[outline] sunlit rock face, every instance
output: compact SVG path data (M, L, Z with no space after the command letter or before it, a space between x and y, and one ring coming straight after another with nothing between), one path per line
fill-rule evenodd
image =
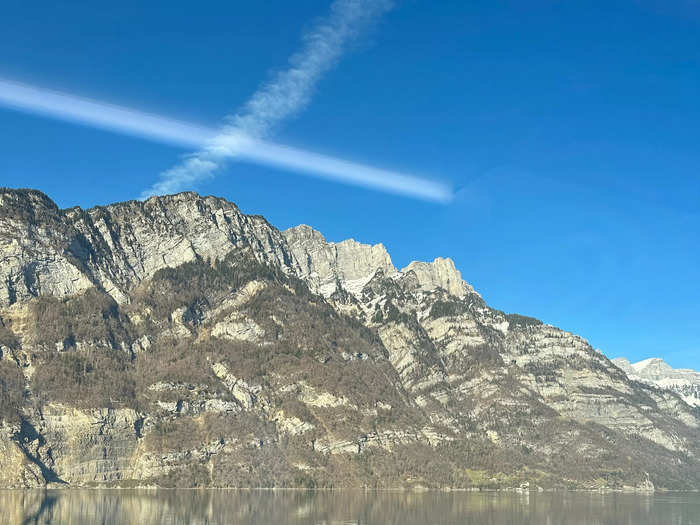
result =
M428 291L440 288L457 297L462 297L470 293L474 293L474 289L470 285L463 281L460 273L456 268L453 261L448 258L437 258L431 263L415 261L410 263L407 267L402 270L402 273L414 272L418 281L420 288Z
M372 245L363 244L351 239L336 243L326 241L321 233L306 225L301 225L282 232L299 270L298 275L305 280L313 291L329 297L341 287L354 295L360 295L365 285L379 272L385 276L397 279L409 276L413 278L420 289L428 291L440 288L460 298L475 291L463 279L450 258L437 258L431 263L415 261L399 272L394 266L388 253L382 244Z
M330 242L307 225L280 232L261 217L245 215L226 200L186 193L95 208L60 210L43 193L0 189L0 487L56 486L383 487L567 487L640 489L700 487L700 420L698 410L662 382L693 380L690 371L672 371L662 363L614 364L580 337L531 318L492 309L462 277L450 259L412 263L397 271L384 247L351 241Z
M345 289L357 294L379 269L390 275L396 273L390 257L383 245L379 244L373 246L357 242L351 239L337 243L327 242L321 233L306 225L301 225L282 232L300 269L299 276L305 280L313 291L326 296L332 295L340 285Z
M76 208L61 211L44 195L34 191L16 192L4 191L0 196L3 231L0 238L0 249L6 261L0 270L3 283L0 304L5 306L37 296L67 296L95 286L104 290L120 303L128 300L128 294L137 285L164 267L173 267L199 259L216 259L241 246L251 246L261 261L292 271L292 262L281 234L261 217L242 214L236 206L222 199L211 197L202 198L190 193L150 199L144 202L134 201L84 210Z

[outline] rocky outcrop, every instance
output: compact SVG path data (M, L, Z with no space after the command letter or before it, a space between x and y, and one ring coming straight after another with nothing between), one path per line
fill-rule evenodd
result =
M261 217L242 214L236 206L222 199L211 197L201 198L190 193L150 199L144 202L134 201L86 210L78 208L60 210L47 198L35 190L2 191L0 195L0 210L4 231L0 236L2 292L0 296L0 307L40 296L66 297L97 285L120 303L126 302L132 289L160 269L177 266L198 259L217 259L237 248L250 245L261 262L278 266L289 272L296 270L281 233Z
M413 272L416 276L418 282L421 289L429 291L440 288L457 297L463 297L474 292L473 288L463 280L460 273L456 268L453 261L448 258L438 258L430 263L414 261L401 271L403 273Z
M360 243L351 239L337 243L327 242L319 232L306 225L300 225L283 232L291 253L300 268L299 276L305 280L313 291L328 297L336 291L338 285L353 293L358 293L369 281L377 271L381 270L390 275L397 273L383 244L373 246Z
M700 488L700 414L673 391L655 386L661 381L688 379L686 371L670 371L660 363L614 364L582 338L531 318L494 310L464 281L451 259L412 263L398 271L382 245L369 246L351 240L333 244L307 225L280 232L259 216L248 216L223 199L187 193L84 210L60 210L44 194L29 190L0 190L0 486L313 486L556 487L613 488L633 487Z
M476 292L463 279L450 258L438 258L431 262L412 261L407 267L400 271L395 268L388 253L382 244L372 245L363 244L350 239L337 243L327 242L321 233L306 225L300 225L283 232L296 265L300 269L299 276L307 282L312 290L329 298L340 286L354 295L359 295L363 289L379 271L384 277L398 279L415 280L418 288L427 291L441 288L453 295L460 297Z

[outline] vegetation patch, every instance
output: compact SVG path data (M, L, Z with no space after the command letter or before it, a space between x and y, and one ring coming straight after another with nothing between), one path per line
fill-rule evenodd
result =
M429 315L432 318L450 317L462 315L469 312L469 305L460 301L453 301L437 300L431 307Z
M19 414L24 400L25 382L24 377L19 367L13 362L6 360L0 360L0 420L4 420L14 423L19 421Z
M41 297L33 301L31 309L32 332L36 344L55 348L57 345L65 349L75 346L77 342L102 342L116 349L121 343L129 340L128 321L121 313L117 304L108 294L95 288L90 288L81 294L62 299L50 297Z
M32 383L37 396L42 404L55 401L83 408L123 406L136 408L136 385L130 360L124 352L101 348L91 348L77 351L46 353L36 357L35 372Z

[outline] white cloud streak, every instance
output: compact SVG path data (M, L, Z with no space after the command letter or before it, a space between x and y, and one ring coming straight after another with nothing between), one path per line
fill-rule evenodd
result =
M452 189L443 183L409 175L377 168L262 140L241 134L230 133L224 136L209 128L140 111L41 88L0 79L0 106L129 135L175 146L206 149L216 156L224 157L231 149L238 152L238 159L326 179L431 201L446 203L452 199ZM209 175L220 165L212 160L202 156L192 156L186 162L187 166L179 174L179 178L161 181L160 186L164 193L172 193Z
M335 0L331 6L330 15L317 23L315 27L304 35L302 49L290 58L288 68L276 74L272 80L261 87L247 102L240 113L230 118L233 130L242 130L248 135L260 138L272 131L276 125L304 109L309 103L316 85L323 75L335 65L351 41L369 25L392 7L392 0Z
M449 203L453 197L452 189L446 184L394 171L385 170L291 147L267 142L257 141L242 154L243 157L260 164L297 171L308 175L420 199L442 203Z
M207 128L102 102L87 99L47 89L0 79L0 105L18 110L138 137L184 147L200 147L215 137L215 132Z

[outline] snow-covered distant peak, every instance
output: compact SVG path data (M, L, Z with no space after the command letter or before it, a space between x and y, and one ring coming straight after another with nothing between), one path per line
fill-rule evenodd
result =
M671 371L674 369L669 365L661 358L649 358L630 365L632 369L639 374L643 374L645 371L650 372L656 373L660 371Z
M611 360L632 379L643 382L662 388L671 390L677 393L689 404L695 406L700 406L700 372L690 369L674 369L661 358L649 358L632 364L625 357Z

